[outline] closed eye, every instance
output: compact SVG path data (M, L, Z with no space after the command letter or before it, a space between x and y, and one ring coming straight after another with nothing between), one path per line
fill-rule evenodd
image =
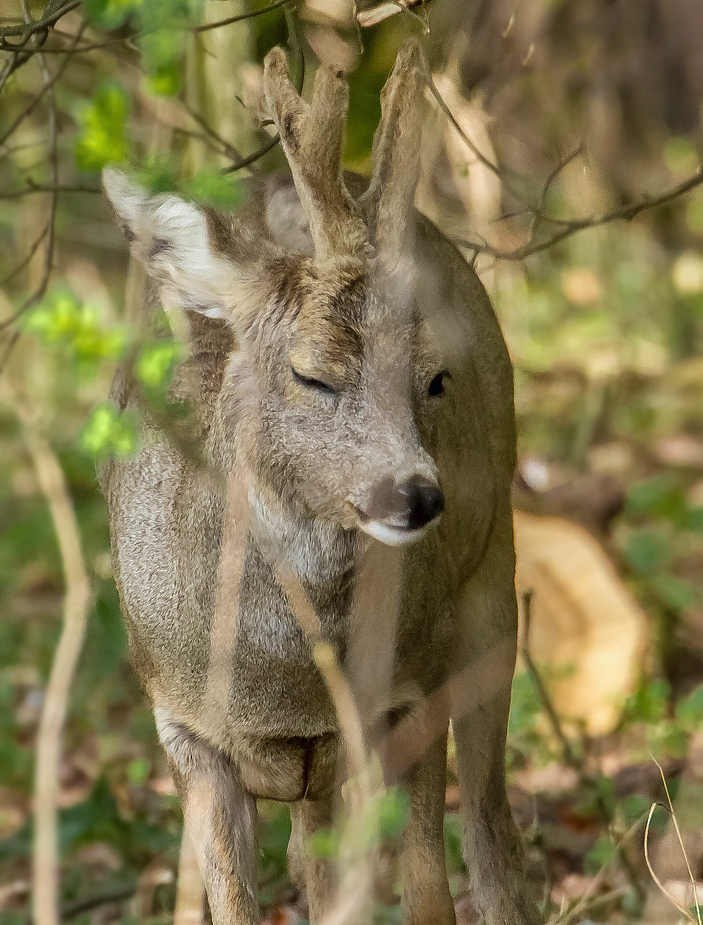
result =
M292 366L291 370L294 380L306 388L314 389L331 395L335 394L335 389L328 384L318 379L307 377L297 372Z
M441 395L444 391L445 382L447 379L451 379L451 374L446 369L437 374L430 382L428 388L428 395L432 397Z

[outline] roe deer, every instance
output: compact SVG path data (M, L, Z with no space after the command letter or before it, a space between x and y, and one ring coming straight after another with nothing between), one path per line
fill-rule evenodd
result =
M286 55L277 47L265 59L264 94L293 176L252 179L247 202L234 217L198 207L171 194L151 196L113 168L104 172L104 188L133 251L155 283L160 305L184 308L189 327L189 355L177 369L171 392L194 406L201 465L146 412L141 450L133 460L107 464L100 476L109 507L114 568L136 668L152 701L158 732L171 766L216 925L257 923L255 818L257 797L288 801L292 810L291 868L305 883L313 923L323 920L335 892L328 865L305 854L306 837L329 822L339 783L340 729L337 713L280 576L286 573L304 592L344 672L353 660L366 680L356 686L360 698L372 701L374 663L390 636L388 697L368 704L367 717L413 755L395 775L409 793L410 813L401 848L402 910L407 925L449 925L456 920L446 877L442 831L448 722L452 719L465 824L465 852L476 906L488 925L533 925L538 920L526 888L521 845L505 793L504 752L517 629L510 488L516 458L511 364L486 292L456 248L413 205L421 138L421 104L428 73L420 47L412 42L403 47L384 90L370 182L340 169L348 95L343 75L320 66L307 104L289 81ZM380 584L398 579L397 590L384 588L388 609L364 598L361 563L375 551L381 556ZM123 368L112 392L121 407L139 402L136 380ZM379 642L365 649L363 627Z

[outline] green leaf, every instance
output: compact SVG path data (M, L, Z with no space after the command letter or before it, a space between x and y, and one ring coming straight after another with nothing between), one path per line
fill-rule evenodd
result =
M335 859L339 848L339 834L332 828L321 828L308 837L306 844L306 850L314 857L325 859Z
M126 459L134 455L138 446L138 419L135 412L128 410L121 413L113 402L106 401L100 404L93 411L82 431L80 441L82 448L90 454L101 458L112 457L119 459Z
M199 172L191 179L183 183L181 188L186 196L201 204L225 210L233 209L242 204L244 196L242 184L224 175L215 168L208 168Z
M664 679L654 679L640 688L637 692L626 701L625 712L630 721L638 721L653 725L661 722L666 717L671 691L669 684Z
M635 532L628 539L624 552L627 562L635 572L642 574L648 574L661 568L667 563L671 556L669 540L660 532L651 530Z
M157 96L173 96L177 95L181 88L181 73L177 63L175 60L156 66L147 77L146 84L148 91Z
M409 818L410 806L409 795L403 788L395 786L387 789L380 794L373 803L371 812L374 817L378 832L382 837L391 838L400 834L407 824Z
M584 868L587 874L593 876L613 861L616 855L617 850L613 842L608 838L599 838L593 847L589 850L584 859Z
M126 771L129 782L133 784L142 784L148 779L151 768L151 764L149 760L145 758L138 758L131 761L128 765Z
M652 801L647 797L640 794L633 794L626 797L620 804L620 810L625 825L629 828L637 822L640 822L644 826Z
M694 593L692 583L670 574L660 574L651 578L649 583L651 588L664 606L676 612L683 611L691 608L694 601Z
M93 367L102 359L119 357L127 341L124 329L115 327L107 328L102 326L101 312L98 307L89 303L81 303L70 290L60 288L53 291L28 315L24 328L48 345L68 347L76 360Z
M685 524L685 529L691 532L699 533L703 533L703 506L690 509L687 513Z
M535 720L541 709L541 703L538 691L533 677L530 672L521 672L516 674L513 681L509 721L509 736L514 737L519 735L523 732L534 728Z
M689 228L692 232L699 233L703 232L703 197L699 192L691 195L686 206L686 220Z
M447 813L444 817L443 832L444 836L445 854L447 868L449 872L455 874L464 873L466 868L463 857L463 829L461 819L457 814L451 813Z
M176 192L178 187L177 178L177 170L170 159L158 159L145 167L135 172L133 179L149 193L153 195Z
M683 176L692 173L697 169L699 161L695 147L689 139L682 136L676 136L667 140L664 146L663 155L666 165L673 174Z
M106 81L98 85L91 101L78 107L77 118L82 130L76 143L75 156L77 167L85 171L99 171L107 164L124 161L128 154L128 143L126 125L129 109L129 96L119 83L112 81Z
M683 490L679 480L674 476L667 473L650 479L633 484L628 491L627 500L627 508L630 513L653 516L674 521L678 521L685 511L685 500Z
M676 720L688 731L696 731L703 726L703 685L700 685L693 691L679 702L676 707Z
M148 73L147 86L150 91L159 95L173 95L180 89L183 70L183 57L190 26L194 24L199 17L201 4L198 0L150 0L141 7L140 21L143 34L140 41L144 64Z
M30 313L26 320L25 329L47 343L59 343L72 339L76 330L80 326L81 308L80 304L74 295L68 290L59 289L54 291Z
M158 341L158 342L144 346L139 353L135 365L135 372L137 376L147 388L163 388L169 384L174 369L180 357L180 347L175 341Z
M133 12L138 11L144 0L83 0L83 9L89 22L105 30L113 30L122 26Z

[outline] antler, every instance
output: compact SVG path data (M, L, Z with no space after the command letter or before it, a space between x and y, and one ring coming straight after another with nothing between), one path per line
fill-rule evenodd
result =
M368 249L368 233L359 208L346 189L341 173L341 159L348 101L348 87L341 74L326 66L321 66L316 73L310 105L303 101L289 80L287 55L277 46L269 52L264 63L264 91L267 104L277 128L310 229L318 262L325 262L339 256L355 256L362 259Z
M374 138L373 151L373 174L369 187L360 200L368 219L371 242L384 257L392 261L400 256L406 243L415 191L419 175L422 122L421 98L428 79L428 68L419 44L411 39L400 50L392 73L384 86L381 97L382 117Z

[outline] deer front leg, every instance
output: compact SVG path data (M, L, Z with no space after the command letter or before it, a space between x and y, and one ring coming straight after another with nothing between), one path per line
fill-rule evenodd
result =
M536 908L527 886L520 835L513 820L505 789L505 744L517 640L517 609L514 585L514 558L511 512L507 504L495 523L489 546L476 572L464 588L457 602L457 621L459 633L458 657L451 684L452 718L465 829L464 845L474 902L487 925L537 925L539 920Z
M447 735L445 730L444 735L430 746L424 755L401 779L410 797L410 817L404 832L400 859L402 890L402 919L405 925L455 925L455 913L446 873L443 828L446 781L446 757Z
M289 872L292 880L298 887L305 888L309 910L309 920L314 925L322 921L334 902L336 883L334 864L328 859L317 857L311 852L308 840L316 831L333 825L333 800L331 796L326 796L319 799L305 799L291 806L292 830L288 848Z
M213 925L256 925L260 921L257 898L256 863L256 805L254 797L244 789L238 769L223 753L157 709L155 715L159 737L168 757L183 810L185 826L192 844L204 883Z

